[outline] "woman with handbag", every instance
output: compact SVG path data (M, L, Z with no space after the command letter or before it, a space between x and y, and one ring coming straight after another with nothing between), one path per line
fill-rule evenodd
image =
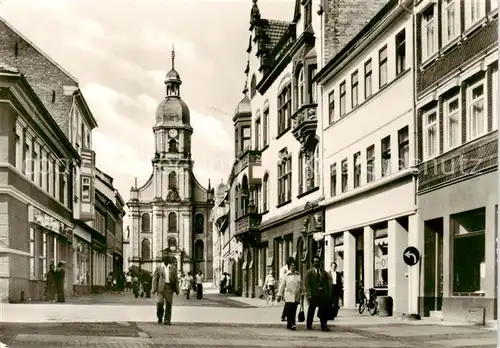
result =
M301 310L299 314L299 322L303 322L305 319L303 308L304 289L302 280L300 274L296 270L296 265L294 261L289 264L289 271L286 275L283 282L281 282L278 294L278 301L281 301L282 297L285 302L285 310L287 321L287 329L292 330L296 330L296 324L295 320L298 306L300 302Z

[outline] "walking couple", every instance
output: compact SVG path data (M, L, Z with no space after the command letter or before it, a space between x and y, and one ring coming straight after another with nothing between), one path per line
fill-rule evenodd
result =
M61 303L65 302L64 286L65 278L65 272L64 268L65 262L60 260L56 268L52 262L49 266L49 270L46 275L46 294L48 301L52 303L57 301Z
M299 315L299 322L306 318L300 318L303 314L304 302L304 295L307 297L308 303L306 326L308 330L312 330L312 324L316 308L318 309L318 314L322 331L330 331L327 325L328 320L335 319L338 309L338 290L341 285L341 278L339 273L333 270L331 275L320 268L320 259L316 255L313 259L313 267L307 271L305 278L305 284L302 282L301 275L297 272L294 258L290 257L287 261L287 266L288 271L282 270L283 276L280 280L280 286L278 294L278 302L283 298L285 302L282 317L282 321L287 321L287 329L296 330L296 321L297 309L300 303L301 311ZM333 273L335 273L335 281L333 278Z

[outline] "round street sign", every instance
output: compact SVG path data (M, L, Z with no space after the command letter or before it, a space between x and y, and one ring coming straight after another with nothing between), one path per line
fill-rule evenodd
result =
M420 254L417 248L413 247L414 246L409 246L404 250L403 255L403 259L405 263L409 266L413 266L417 264L420 259Z

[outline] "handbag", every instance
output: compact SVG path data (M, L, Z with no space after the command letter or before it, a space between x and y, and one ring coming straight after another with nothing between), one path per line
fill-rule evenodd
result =
M298 322L302 323L302 322L306 321L305 320L304 305L303 300L302 298L300 305L300 310L298 314Z

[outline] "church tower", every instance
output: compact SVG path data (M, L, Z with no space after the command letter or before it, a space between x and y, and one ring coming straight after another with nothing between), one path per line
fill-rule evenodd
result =
M152 161L152 174L144 186L131 188L131 197L128 203L132 216L131 241L131 266L150 273L166 253L176 260L178 270L184 272L201 270L207 280L212 278L212 227L207 220L214 204L214 191L209 184L207 189L201 186L193 174L193 161L191 157L191 138L194 130L190 124L190 110L181 97L182 80L175 68L175 51L172 49L172 67L165 77L165 97L157 107L153 129L154 140L154 151Z

